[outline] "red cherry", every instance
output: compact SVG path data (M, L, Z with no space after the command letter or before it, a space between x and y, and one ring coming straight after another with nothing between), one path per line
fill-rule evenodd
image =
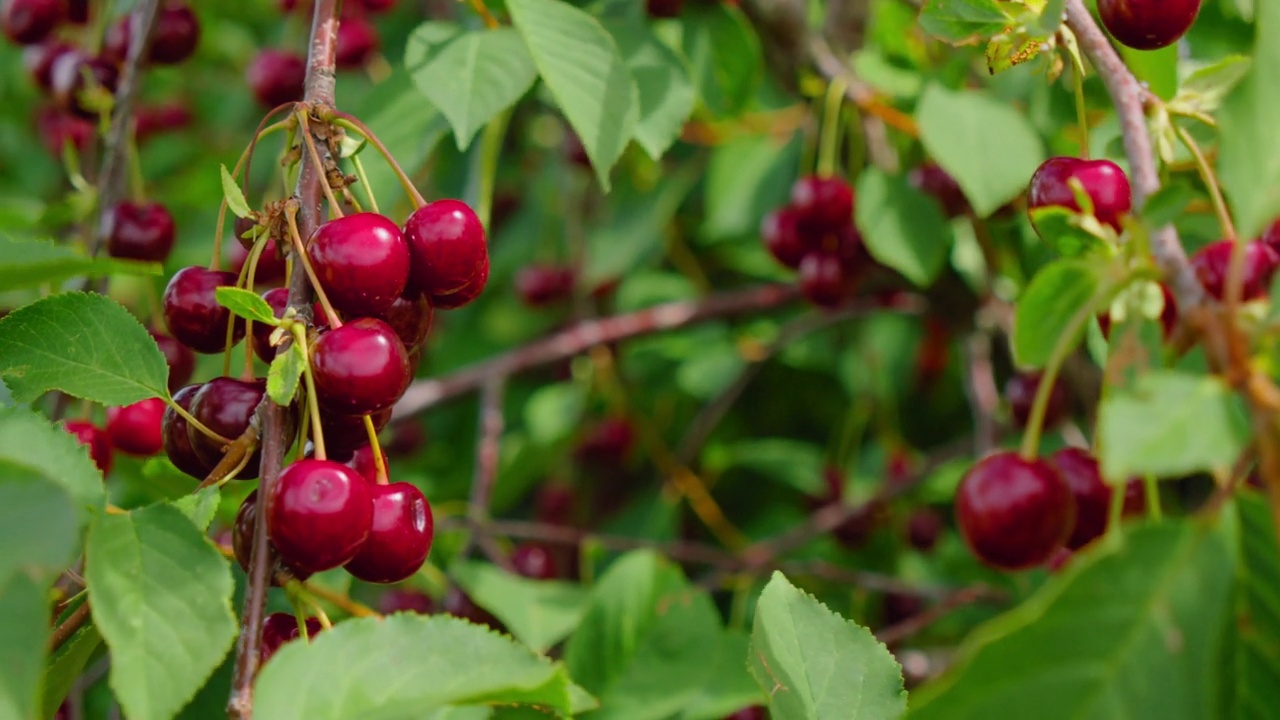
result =
M70 113L54 108L43 108L36 118L37 131L46 150L57 158L61 158L65 147L69 144L77 153L84 154L96 133L94 123Z
M86 421L69 421L64 424L64 430L75 437L77 441L88 449L91 458L104 476L109 474L113 463L111 439L106 431Z
M322 412L321 417L321 427L325 441L327 451L337 456L353 452L369 442L362 415L347 415L331 412ZM381 430L391 420L392 408L370 414L376 432Z
M807 230L815 232L833 232L853 223L854 196L852 187L843 179L838 177L821 177L812 175L799 178L793 185L791 191L791 205L798 214L801 226Z
M168 257L174 244L175 230L173 217L162 204L156 202L136 203L125 200L114 207L107 221L107 239L106 246L108 254L113 257L155 262L164 262Z
M247 573L251 571L251 559L256 525L258 492L255 488L241 503L232 527L232 547L235 558L242 569Z
M342 463L354 470L371 483L378 483L377 469L371 445L365 444L351 452L351 456ZM382 452L383 468L389 467L386 453Z
M1073 495L1076 508L1075 521L1070 535L1064 546L1070 550L1078 550L1104 533L1107 526L1113 489L1101 477L1097 460L1088 451L1078 448L1063 448L1050 456L1047 461L1054 466L1066 481ZM1126 484L1123 514L1128 516L1140 513L1145 510L1145 492L1140 482L1131 481Z
M325 407L336 412L355 415L383 410L391 407L405 391L411 378L408 357L403 345L390 326L383 321L371 318L362 318L321 333L311 348L312 371L318 398Z
M68 22L74 25L83 25L88 22L89 14L89 0L68 0Z
M1191 263L1201 284L1209 295L1220 301L1224 300L1226 296L1228 273L1235 242L1224 240L1204 246L1192 256ZM1280 265L1280 255L1261 241L1246 242L1241 300L1248 301L1265 298L1276 270Z
M372 526L368 537L355 557L344 568L355 577L367 582L384 584L402 581L416 573L423 565L431 547L433 536L433 519L430 505L417 487L407 483L400 482L383 485L369 485L374 505Z
M478 625L485 625L500 632L504 630L503 624L487 611L477 605L466 593L456 586L451 586L446 593L442 602L443 609L448 614Z
M370 535L374 514L374 504L369 484L350 468L332 461L303 459L286 467L277 478L267 502L267 526L271 541L285 562L306 572L319 572L343 565L355 557Z
M68 11L66 0L8 0L0 12L0 26L6 36L13 42L20 45L27 45L37 43L45 39L66 18Z
M278 255L276 238L269 238L261 251L256 268L254 281L254 285L273 285L281 282L287 277L287 265L285 259ZM249 251L238 242L231 245L229 253L233 270L238 275L248 260ZM242 223L249 227L253 222L238 218L236 222L237 237L240 236Z
M385 309L376 316L387 323L393 330L404 346L407 352L412 352L422 346L428 336L433 318L433 308L428 298L417 290L407 290L404 294L397 298Z
M349 69L358 69L367 64L377 52L380 44L379 34L376 27L364 17L358 15L342 18L338 29L336 44L336 60L338 68Z
M410 589L394 588L386 591L380 596L377 607L380 612L387 615L397 612L409 612L426 615L433 614L438 611L436 604L430 596L418 591Z
M185 418L179 415L171 408L166 408L162 417L162 427L163 449L170 462L181 471L195 478L204 479L214 467L205 463L196 453L191 444L189 426ZM172 394L173 401L189 413L192 401L204 384L198 383L181 388Z
M118 69L116 64L105 58L91 56L79 50L62 53L53 61L50 71L50 90L56 102L64 109L78 116L92 119L97 117L97 111L85 103L84 93L93 85L114 93L118 80Z
M1081 208L1069 183L1072 178L1079 180L1093 205L1095 215L1099 221L1110 226L1118 232L1122 231L1122 217L1129 214L1132 205L1131 188L1128 178L1119 166L1109 160L1084 160L1072 157L1054 157L1046 161L1037 169L1030 182L1028 204L1028 210L1058 205L1081 213Z
M483 291L487 283L490 269L487 254L482 260L476 274L458 291L445 296L431 295L431 302L433 307L448 310L460 308L474 301Z
M684 0L646 0L646 11L650 18L675 18L679 16L684 4Z
M823 251L812 251L805 255L799 266L799 277L801 292L808 301L819 307L831 309L841 306L851 298L855 287L843 261L836 254Z
M969 211L969 203L957 181L942 168L935 163L927 162L912 169L908 174L908 181L915 188L934 197L941 205L946 215L951 218L962 216Z
M295 616L287 613L273 613L264 618L260 643L260 665L264 665L283 645L301 638L302 634ZM305 621L307 637L312 638L324 629L319 619L308 617Z
M1019 427L1025 427L1030 419L1035 395L1042 379L1042 373L1032 372L1013 376L1006 383L1004 390L1006 399L1009 403L1014 420ZM1042 427L1051 427L1066 419L1070 412L1070 399L1066 386L1057 377L1050 394L1043 417Z
M797 269L806 253L814 249L806 240L806 235L800 231L800 213L792 207L788 206L776 210L766 215L762 222L761 233L765 246L777 261L788 268Z
M926 553L931 552L936 545L940 536L944 529L944 522L942 517L935 511L929 508L921 508L914 511L908 519L907 528L907 538L910 545L916 550Z
M1280 219L1277 219L1266 229L1258 240L1269 247L1280 255Z
M170 392L174 392L189 381L194 372L195 366L195 356L191 349L174 338L160 333L154 330L148 331L164 356L169 369L168 378L168 387Z
M167 327L173 336L194 351L207 354L223 352L227 347L227 328L232 316L229 310L217 303L215 292L218 287L234 287L237 280L236 274L225 271L214 271L193 265L178 271L170 280L164 292L162 301ZM243 319L236 318L231 339L233 345L243 337L245 331Z
M428 204L416 210L406 221L403 235L410 245L412 284L435 298L459 292L484 268L487 273L488 253L484 228L473 210L464 201L445 199Z
M1129 47L1141 50L1155 50L1172 44L1184 35L1194 23L1201 7L1201 0L1098 0L1097 4L1101 22L1116 40Z
M366 12L373 14L378 14L388 12L395 4L396 0L357 0Z
M532 543L525 543L516 547L511 557L512 565L518 575L538 580L547 580L556 578L559 574L555 559L551 552L543 545Z
M744 708L724 717L723 720L768 720L768 714L767 709L763 706L757 705Z
M189 5L182 3L171 3L157 12L147 59L156 64L178 64L189 58L195 51L200 35L199 19ZM104 40L104 54L122 64L127 58L132 29L130 16L125 16L109 29Z
M607 418L591 428L575 449L575 453L580 460L596 463L602 465L617 465L622 463L631 450L634 440L634 428L626 418Z
M838 543L847 549L854 550L861 548L869 541L875 531L881 527L888 518L888 508L881 500L872 500L834 529L832 533Z
M576 275L572 267L553 265L530 265L520 269L515 276L516 291L522 302L529 307L541 307L564 300L572 296Z
M246 81L255 97L262 105L271 108L290 102L300 101L303 96L306 73L306 61L303 57L288 51L274 49L264 49L255 56L246 70Z
M535 518L540 522L545 524L566 526L571 524L575 502L575 496L571 487L558 484L549 484L541 486L538 490L535 501Z
M51 76L53 63L62 55L76 50L74 45L55 39L50 39L38 44L30 45L23 50L22 57L23 65L36 83L41 89L50 90L52 80Z
M263 323L256 322L252 324L251 335L251 341L254 352L263 362L269 363L275 358L276 348L270 345L270 338L277 328ZM276 318L282 318L286 310L289 292L287 288L275 288L262 293L262 298L271 308Z
M218 377L206 383L191 401L190 414L211 431L233 441L246 431L265 392L265 380L243 381L228 377ZM223 458L223 449L219 443L193 427L188 427L190 445L201 462L213 469ZM241 479L257 478L259 470L260 450L255 452L245 466L235 477Z
M350 215L324 223L313 234L307 249L311 263L321 284L334 308L344 315L362 316L375 314L389 307L403 292L409 277L409 248L399 228L388 219L375 213L367 212Z
M165 132L184 129L190 124L193 118L191 110L183 104L177 103L140 108L137 112L136 119L135 136L138 142L143 142L151 137Z
M149 398L127 406L108 408L106 412L107 423L106 429L115 448L128 454L147 457L158 454L163 450L164 441L162 422L167 405L160 398Z
M957 521L966 543L979 559L996 568L1013 571L1042 565L1065 543L1071 533L1076 511L1070 488L1060 473L1044 460L1026 460L1012 452L998 452L980 460L963 477L956 495Z

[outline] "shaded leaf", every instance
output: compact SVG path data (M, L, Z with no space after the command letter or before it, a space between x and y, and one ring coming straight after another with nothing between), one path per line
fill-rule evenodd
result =
M0 461L33 472L62 487L73 501L79 513L79 525L84 523L103 508L104 496L101 473L94 464L87 449L68 433L51 423L42 415L22 407L0 408Z
M164 270L159 263L140 262L109 257L89 257L77 246L57 244L50 240L17 240L0 234L0 288L14 290L51 284L56 285L72 277L96 278L114 274L147 275L158 276Z
M502 621L516 639L538 652L545 652L570 634L578 625L586 608L587 591L577 584L548 580L534 580L509 573L488 563L467 562L453 564L450 573L474 601Z
M898 271L918 286L929 286L943 269L951 249L952 233L936 201L913 188L904 177L891 176L877 169L871 168L864 172L858 180L856 190L856 213L857 225L872 256L882 264Z
M1080 342L1091 316L1105 309L1114 291L1107 283L1103 273L1106 267L1087 259L1061 259L1041 268L1017 301L1012 341L1015 361L1023 368L1041 368L1047 364L1061 342L1069 343L1064 348L1069 349Z

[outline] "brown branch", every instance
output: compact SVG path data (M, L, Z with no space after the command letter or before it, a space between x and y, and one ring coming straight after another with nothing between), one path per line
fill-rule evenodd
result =
M975 330L966 341L965 388L974 417L974 443L973 452L976 457L981 457L994 447L999 425L996 418L1000 403L1000 391L996 384L991 355L992 338L990 333L982 330Z
M90 605L87 597L66 620L55 628L51 634L48 643L49 653L53 654L73 636L83 625L90 615Z
M473 524L482 525L489 519L491 499L499 467L501 437L504 425L503 405L505 377L496 376L486 380L481 390L480 409L477 432L475 466L467 514ZM510 569L510 562L506 555L492 542L492 538L484 534L472 534L464 544L458 555L465 557L473 540L479 545L489 559L499 566Z
M959 590L943 598L935 605L911 617L882 629L876 633L877 638L889 647L913 636L952 612L964 606L992 599L990 591L982 586L975 586Z
M252 717L252 684L258 668L260 639L266 596L270 580L270 553L265 524L266 512L259 512L255 529L248 589L246 593L231 693L228 703L228 716L243 720ZM336 42L338 24L338 0L316 0L310 33L304 103L331 108L335 102ZM266 503L292 440L287 434L289 409L267 401L260 409L263 413L260 496ZM300 205L298 218L299 230L307 238L323 220L325 170L305 155L301 159L295 195ZM295 266L289 285L288 306L296 311L304 321L310 321L312 291L305 274Z

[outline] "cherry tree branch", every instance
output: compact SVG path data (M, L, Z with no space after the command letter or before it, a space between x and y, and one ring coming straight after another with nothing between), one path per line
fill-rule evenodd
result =
M480 525L489 519L492 495L499 467L501 438L504 426L503 403L506 377L496 376L486 379L482 387L477 435L475 466L468 507L468 515L472 523ZM499 566L510 569L509 559L493 542L490 536L482 534L470 535L458 555L465 556L469 550L471 541L479 545L489 559Z
M252 684L258 668L260 643L266 596L270 581L270 553L265 524L266 512L258 512L251 555L251 565L244 607L228 713L231 718L246 719L252 717ZM304 103L331 108L335 102L336 46L339 0L315 0L310 34ZM292 439L287 434L289 409L265 399L259 410L263 416L263 431L259 496L264 504L282 467ZM300 170L294 195L299 203L298 226L303 237L309 236L323 219L325 171L304 154L300 161ZM288 304L305 321L310 321L312 291L305 273L295 266L289 285Z

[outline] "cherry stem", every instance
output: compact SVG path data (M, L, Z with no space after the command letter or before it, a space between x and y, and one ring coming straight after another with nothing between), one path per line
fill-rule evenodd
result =
M344 216L340 205L335 196L328 180L327 173L323 172L325 166L316 147L309 120L307 111L305 109L297 111L297 117L303 130L302 137L312 161L317 168L321 169L321 186L329 205L330 213L340 218Z
M483 0L467 0L469 6L482 20L487 29L494 29L500 27L500 23L492 13L488 9Z
M1125 486L1122 484L1118 486L1112 486L1108 511L1108 518L1106 535L1119 534L1123 518L1123 513L1125 498Z
M231 173L233 180L237 180L243 174L248 178L248 168L252 160L252 155L258 141L262 138L274 133L291 125L291 117L268 126L263 127L267 120L280 109L276 108L269 113L260 121L259 127L249 144L242 153ZM210 269L217 270L221 267L222 242L225 229L225 220L228 207L225 195L220 204L217 222L215 228L215 237L210 265Z
M257 267L260 257L267 243L265 234L258 238L250 250L237 284L249 290L253 290ZM251 378L253 373L253 357L254 353L251 341L247 339L244 344L245 361L243 371L246 378ZM245 317L245 338L252 338L254 320Z
M377 432L371 417L367 413L363 417L363 422L369 441L372 452L376 470L376 484L385 485L389 482L386 464L384 461Z
M161 399L191 426L214 441L224 445L229 445L232 441L211 430L204 425L172 399L172 397L167 396Z
M139 202L145 199L145 183L141 165L140 154L138 150L136 139L136 119L131 123L134 128L134 132L129 133L128 150L128 155L130 178L130 194L132 199Z
M831 177L834 173L839 141L839 118L848 84L845 75L838 75L828 83L824 105L824 115L820 138L817 172L820 177Z
M350 158L359 182L363 187L371 210L375 213L381 214L376 199L372 186L370 185L358 153Z
M1082 63L1072 66L1072 71L1074 78L1074 93L1080 136L1080 147L1079 154L1081 158L1086 160L1090 158L1090 134L1084 85L1084 71Z
M1194 157L1201 178L1209 192L1213 207L1222 231L1226 238L1235 242L1228 267L1224 300L1228 309L1228 319L1233 318L1242 298L1246 253L1246 243L1240 241L1228 209L1216 174L1198 144L1188 130L1173 122L1175 131L1182 143Z
M427 204L425 200L406 173L379 138L362 122L353 116L334 110L335 124L360 135L375 147L397 176L403 188L413 204L415 209L420 208Z
M328 323L334 329L342 328L342 323L330 302L314 271L302 242L296 220L297 206L291 202L286 208L286 218L290 233L290 238L294 248L294 254L298 257L309 280L325 312Z
M301 324L293 324L292 329L294 341L302 350L305 356L305 361L303 373L307 391L307 404L311 422L311 429L312 437L315 448L315 458L321 460L328 460L324 441L317 395L311 366L310 349L306 343L305 327Z
M1146 474L1143 479L1145 496L1147 506L1148 518L1154 522L1160 522L1163 518L1163 514L1161 505L1157 478L1151 474ZM1123 488L1118 488L1119 492L1116 494L1124 495Z

